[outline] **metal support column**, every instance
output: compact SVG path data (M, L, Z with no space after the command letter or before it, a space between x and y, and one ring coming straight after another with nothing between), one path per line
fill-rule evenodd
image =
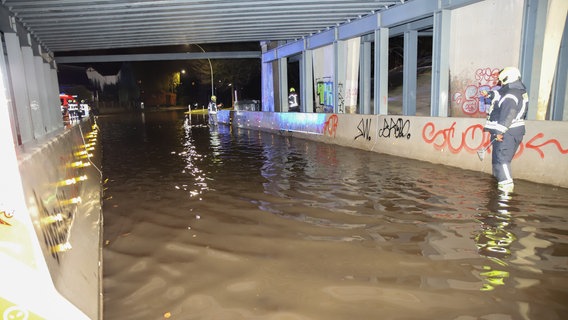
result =
M305 50L302 54L300 62L300 91L301 111L310 113L314 112L313 100L314 102L313 93L314 84L313 77L313 61L312 50Z
M279 107L275 109L275 111L284 112L288 112L288 87L287 64L287 58L279 58L278 61L278 66L279 88Z
M374 35L375 39L374 43L375 47L374 58L374 114L388 115L388 74L389 28L379 28Z
M553 92L551 116L551 120L568 120L568 107L565 106L568 101L568 20L565 24L559 54L559 58Z
M409 116L416 115L416 98L417 76L417 54L418 32L415 30L411 30L404 33L404 55L403 78L403 96L402 98L403 104L402 108L403 114Z
M359 95L359 107L357 112L361 114L371 114L370 95L371 89L371 42L366 39L364 39L361 44L360 64Z
M524 25L523 27L520 69L523 81L527 86L529 97L529 107L527 115L527 119L536 121L538 112L539 87L542 68L543 51L546 28L547 13L550 0L527 0L525 7Z
M449 9L434 13L434 27L433 42L432 65L431 107L431 117L449 117L449 65L450 43L450 31L451 15Z
M345 69L344 65L346 60L345 51L345 42L339 40L334 42L333 46L334 50L334 81L333 92L334 102L333 113L345 113L345 108L344 104L340 102L344 89ZM343 67L338 67L341 65Z

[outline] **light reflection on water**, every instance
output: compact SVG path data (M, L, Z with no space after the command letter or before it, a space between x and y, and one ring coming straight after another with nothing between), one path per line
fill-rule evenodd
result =
M518 181L515 194L504 196L497 192L489 175L255 131L232 129L222 125L209 128L205 117L188 118L175 111L140 114L99 118L102 136L104 174L108 180L104 208L105 228L104 269L105 319L333 319L561 319L567 310L567 226L568 190Z

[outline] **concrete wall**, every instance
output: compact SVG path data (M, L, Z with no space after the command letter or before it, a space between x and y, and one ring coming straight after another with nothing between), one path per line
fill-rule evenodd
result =
M11 184L2 186L0 222L0 262L5 272L0 289L0 313L6 320L17 316L26 315L25 319L102 319L102 234L101 189L100 154L96 148L96 128L92 127L89 120L75 126L57 131L39 140L16 147L12 146L4 148L8 155L14 150L17 167L1 169L19 176L8 178Z
M260 130L278 131L282 134L350 147L467 169L491 173L491 147L481 162L476 151L489 143L489 135L483 132L484 119L366 115L344 114L247 112L225 111L219 113L218 118L220 122L229 123L236 127ZM513 178L564 187L568 187L568 123L547 121L527 121L527 132L512 164Z
M500 70L509 66L519 67L524 0L510 0L506 1L492 0L487 0L451 10L451 25L449 58L450 76L450 112L451 116L464 117L485 117L485 106L479 102L480 91L489 89L497 85L497 77Z

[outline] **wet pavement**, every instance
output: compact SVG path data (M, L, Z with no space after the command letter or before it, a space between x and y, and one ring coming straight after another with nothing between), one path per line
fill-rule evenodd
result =
M517 180L515 193L506 195L496 191L491 175L349 148L254 131L207 125L206 115L185 116L182 110L139 114L123 114L100 117L105 182L104 219L104 319L462 319L563 319L568 312L568 189Z

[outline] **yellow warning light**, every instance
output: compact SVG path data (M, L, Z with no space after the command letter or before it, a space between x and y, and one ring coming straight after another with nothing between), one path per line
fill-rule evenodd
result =
M74 162L73 162L68 166L74 168L79 168L86 167L92 165L88 162L78 161Z
M58 182L58 186L65 186L75 184L78 182L84 181L88 179L88 176L86 175L81 175L83 176L75 177L63 180Z
M46 216L46 217L41 218L41 222L44 224L50 224L63 221L63 215L60 213L58 213L58 214Z
M64 206L72 204L78 204L82 202L81 197L76 197L69 199L60 201L60 203L63 207Z
M81 156L88 154L89 153L85 150L80 150L82 151L78 151L73 154L78 157Z
M73 248L69 242L64 242L66 243L59 244L51 247L51 251L54 253L67 251Z
M82 154L78 155L77 153L75 156L80 159L84 159L89 158L93 156L94 155L85 151L83 151Z

